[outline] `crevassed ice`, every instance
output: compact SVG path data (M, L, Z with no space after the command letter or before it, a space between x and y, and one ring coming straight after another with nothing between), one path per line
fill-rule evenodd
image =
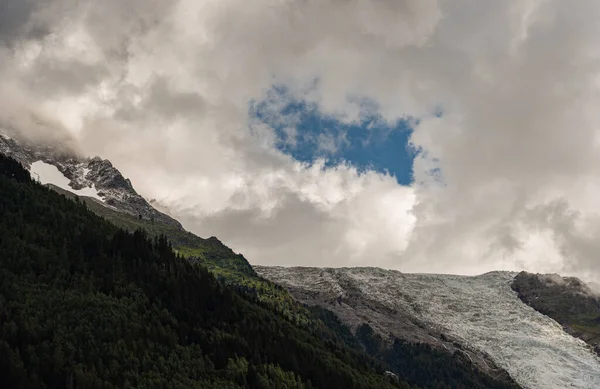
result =
M600 388L600 361L585 343L565 333L559 324L523 303L509 287L515 273L495 272L473 277L441 275L415 275L390 272L390 278L358 283L363 292L389 303L402 293L408 294L420 309L421 317L432 324L436 324L475 349L485 350L499 366L507 370L516 381L528 388L551 389L578 388L585 389ZM358 280L364 278L364 273L351 271L350 275Z
M40 161L36 161L31 165L30 172L33 179L38 181L42 184L52 184L60 188L71 192L80 196L85 196L94 198L101 201L105 201L98 194L98 192L94 186L76 190L69 186L70 180L61 173L56 166Z
M584 342L565 333L560 325L553 320L539 313L521 301L509 286L516 273L506 272L494 272L474 277L449 275L411 274L367 268L333 269L303 269L266 268L263 274L274 281L286 284L287 280L301 280L304 288L315 289L332 288L332 279L344 280L368 296L394 308L399 308L459 339L469 347L487 352L497 365L503 368L522 386L529 389L591 389L600 388L600 360Z

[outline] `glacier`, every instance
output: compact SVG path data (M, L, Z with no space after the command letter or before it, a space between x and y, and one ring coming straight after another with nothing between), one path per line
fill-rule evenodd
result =
M407 274L396 271L371 268L349 268L335 269L266 267L256 266L255 270L262 276L287 288L297 288L316 292L331 293L343 296L348 286L394 310L399 310L457 339L469 348L487 353L497 366L506 370L524 389L563 389L568 388L589 389L600 388L600 360L584 342L567 334L558 323L523 303L510 286L516 272L492 272L477 276L439 275L435 274Z

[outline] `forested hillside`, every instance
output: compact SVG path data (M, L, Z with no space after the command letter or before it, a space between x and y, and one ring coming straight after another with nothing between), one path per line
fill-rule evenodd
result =
M387 377L359 353L332 341L323 342L314 330L300 328L257 300L227 288L203 267L189 262L174 253L166 237L149 238L143 231L126 232L90 212L84 203L71 200L31 181L28 173L15 161L0 155L0 381L5 388L118 388L135 387L226 388L408 388L408 384Z
M307 328L319 326L309 315L306 309L293 298L286 290L263 278L259 277L243 255L234 252L215 237L204 239L190 232L172 225L133 216L110 208L90 197L79 197L73 193L52 185L48 185L51 189L72 199L77 199L87 205L88 209L117 226L127 231L133 232L139 229L146 231L150 237L164 235L172 244L174 251L191 262L205 267L218 279L231 288L243 294L259 301L270 309L275 311L297 325Z

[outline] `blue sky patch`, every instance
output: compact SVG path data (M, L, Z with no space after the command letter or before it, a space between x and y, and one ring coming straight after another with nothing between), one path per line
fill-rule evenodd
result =
M412 130L411 123L415 122L410 118L399 120L392 126L385 122L376 114L377 106L371 101L364 100L358 102L361 113L359 123L348 124L332 116L323 115L315 105L292 99L283 88L272 88L266 100L252 103L250 107L251 117L268 125L276 131L278 148L299 161L310 163L322 158L329 167L345 162L355 166L359 171L374 170L380 172L387 172L395 177L401 185L410 185L413 180L413 160L418 152L408 144Z

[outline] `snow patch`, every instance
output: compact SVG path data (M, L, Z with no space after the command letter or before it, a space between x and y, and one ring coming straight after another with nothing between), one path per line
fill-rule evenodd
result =
M80 196L92 197L102 202L104 202L103 198L99 196L98 192L94 185L78 190L73 189L70 185L70 180L61 173L56 166L38 160L31 165L30 172L32 178L44 185L51 184Z

